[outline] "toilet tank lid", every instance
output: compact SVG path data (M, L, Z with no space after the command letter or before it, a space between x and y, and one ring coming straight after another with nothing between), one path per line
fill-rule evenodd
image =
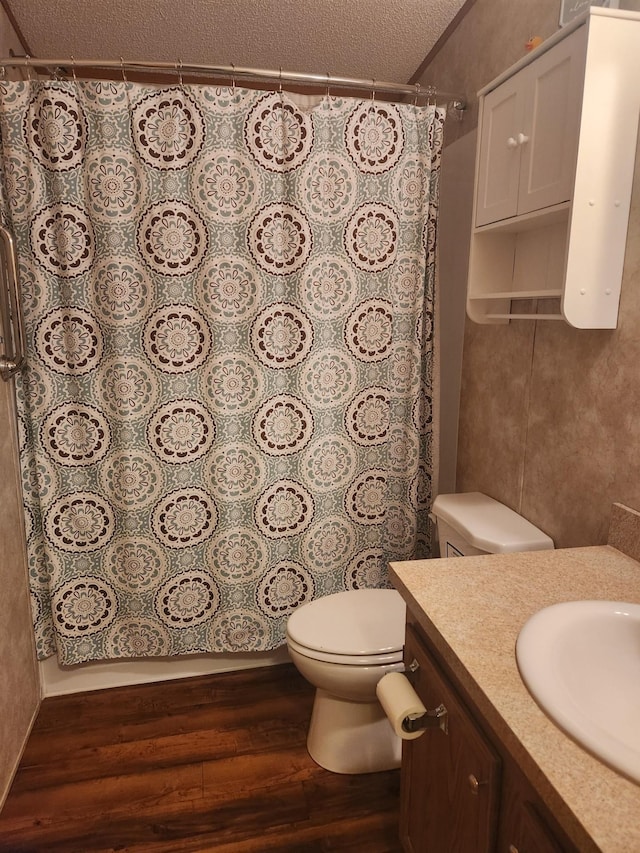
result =
M554 549L554 544L551 538L524 518L505 505L479 492L437 495L433 505L433 514L447 523L474 547L492 553L510 553L515 552Z

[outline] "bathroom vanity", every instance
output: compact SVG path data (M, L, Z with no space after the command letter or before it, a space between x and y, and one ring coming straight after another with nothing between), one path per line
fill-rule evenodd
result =
M549 853L563 851L579 853L579 849L571 842L519 768L508 748L492 730L461 684L444 665L411 613L408 617L405 664L415 670L411 680L426 708L434 708L442 704L447 710L447 731L429 729L418 740L407 742L404 750L402 773L401 837L405 850L415 853L422 851L458 850L476 853L491 853L496 850L512 853Z
M606 766L561 731L538 706L520 678L514 648L520 629L534 613L555 602L588 599L640 602L640 516L616 505L609 540L616 545L391 564L392 578L408 605L405 662L411 682L427 708L447 707L448 733L435 728L403 744L401 836L405 851L499 851L503 853L550 853L554 851L626 853L640 849L640 786ZM629 517L633 523L630 548L615 530L629 531Z

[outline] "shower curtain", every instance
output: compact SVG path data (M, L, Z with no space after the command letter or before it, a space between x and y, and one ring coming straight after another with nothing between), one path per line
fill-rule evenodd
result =
M287 616L304 601L345 589L387 585L387 561L428 555L432 462L433 305L438 176L444 112L438 108L342 98L294 99L286 93L194 85L147 86L130 83L57 80L0 84L4 215L17 243L29 357L17 389L29 565L38 655L57 654L61 664L115 658L272 649L282 644Z

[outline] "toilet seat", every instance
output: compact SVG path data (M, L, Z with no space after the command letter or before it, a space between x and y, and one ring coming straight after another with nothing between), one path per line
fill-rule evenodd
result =
M341 654L332 654L318 650L308 648L295 642L288 635L287 640L288 648L301 655L318 661L345 666L380 666L386 664L401 662L403 658L403 650L376 655L364 655L360 656Z
M403 652L406 606L399 593L391 589L363 589L336 593L310 602L297 609L289 618L287 625L287 641L290 647L304 656L318 660L345 665L362 666L380 665L401 661Z

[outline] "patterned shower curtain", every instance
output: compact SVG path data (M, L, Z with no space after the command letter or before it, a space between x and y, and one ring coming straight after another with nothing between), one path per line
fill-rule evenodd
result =
M387 585L387 560L427 556L432 464L431 382L438 171L444 116L442 109L329 97L312 104L284 93L192 85L147 86L128 83L59 81L4 83L0 86L4 215L17 241L29 353L17 390L30 576L39 657L57 653L62 664L112 658L273 649L282 644L287 616L304 601L345 589Z

